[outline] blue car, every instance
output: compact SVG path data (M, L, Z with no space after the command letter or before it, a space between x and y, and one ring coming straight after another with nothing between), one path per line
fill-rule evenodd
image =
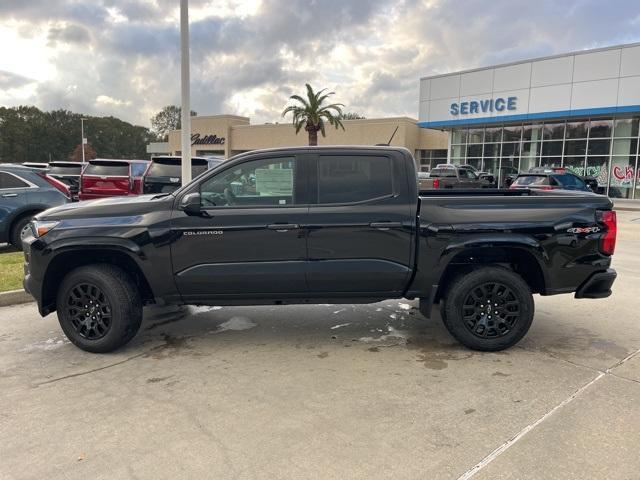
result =
M34 215L49 208L61 205L71 201L68 186L58 180L47 175L45 171L19 165L7 164L0 164L0 243L7 242L22 250L21 238L29 231L29 223Z

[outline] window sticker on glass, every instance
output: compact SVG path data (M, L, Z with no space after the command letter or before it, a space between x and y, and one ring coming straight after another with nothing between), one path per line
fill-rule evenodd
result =
M255 169L256 181L256 189L260 196L280 196L284 195L288 196L292 195L293 189L293 169Z

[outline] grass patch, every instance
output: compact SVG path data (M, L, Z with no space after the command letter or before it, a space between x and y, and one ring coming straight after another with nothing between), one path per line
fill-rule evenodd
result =
M12 252L10 253L4 253L0 254L0 291L8 291L22 288L22 283L24 276L23 266L24 260L23 252Z

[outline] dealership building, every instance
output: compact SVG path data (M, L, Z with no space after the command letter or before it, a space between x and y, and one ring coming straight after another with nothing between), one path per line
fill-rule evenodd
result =
M191 117L191 156L218 155L228 158L236 154L256 149L308 145L308 133L303 129L297 135L291 123L250 124L250 118L233 115L215 115ZM418 126L416 119L405 117L347 120L343 120L344 130L327 127L325 137L318 135L318 145L362 145L389 144L408 148L427 169L431 162L446 163L448 143L448 132L441 130L425 129ZM164 154L181 155L181 132L177 130L169 132L167 142L149 144L146 149L149 154Z
M640 173L638 169L638 144L640 108L640 44L630 44L548 57L422 78L420 82L419 126L428 129L442 129L448 132L448 160L452 163L464 163L501 175L517 171L526 171L535 166L562 166L580 175L595 176L611 197L640 199Z

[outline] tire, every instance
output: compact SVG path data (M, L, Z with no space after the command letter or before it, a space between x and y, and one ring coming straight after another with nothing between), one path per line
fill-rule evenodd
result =
M532 323L534 312L534 302L530 288L520 276L507 268L490 266L478 268L469 273L455 277L446 290L442 317L444 325L454 338L468 348L483 351L498 351L511 347L520 341L528 331Z
M94 264L77 268L65 276L57 293L57 314L62 329L69 340L83 350L95 353L104 353L113 351L129 342L139 330L142 319L142 303L138 288L129 276L120 268L107 264Z
M28 226L32 219L32 215L28 215L18 219L12 226L10 236L10 242L16 249L22 250L22 233Z

